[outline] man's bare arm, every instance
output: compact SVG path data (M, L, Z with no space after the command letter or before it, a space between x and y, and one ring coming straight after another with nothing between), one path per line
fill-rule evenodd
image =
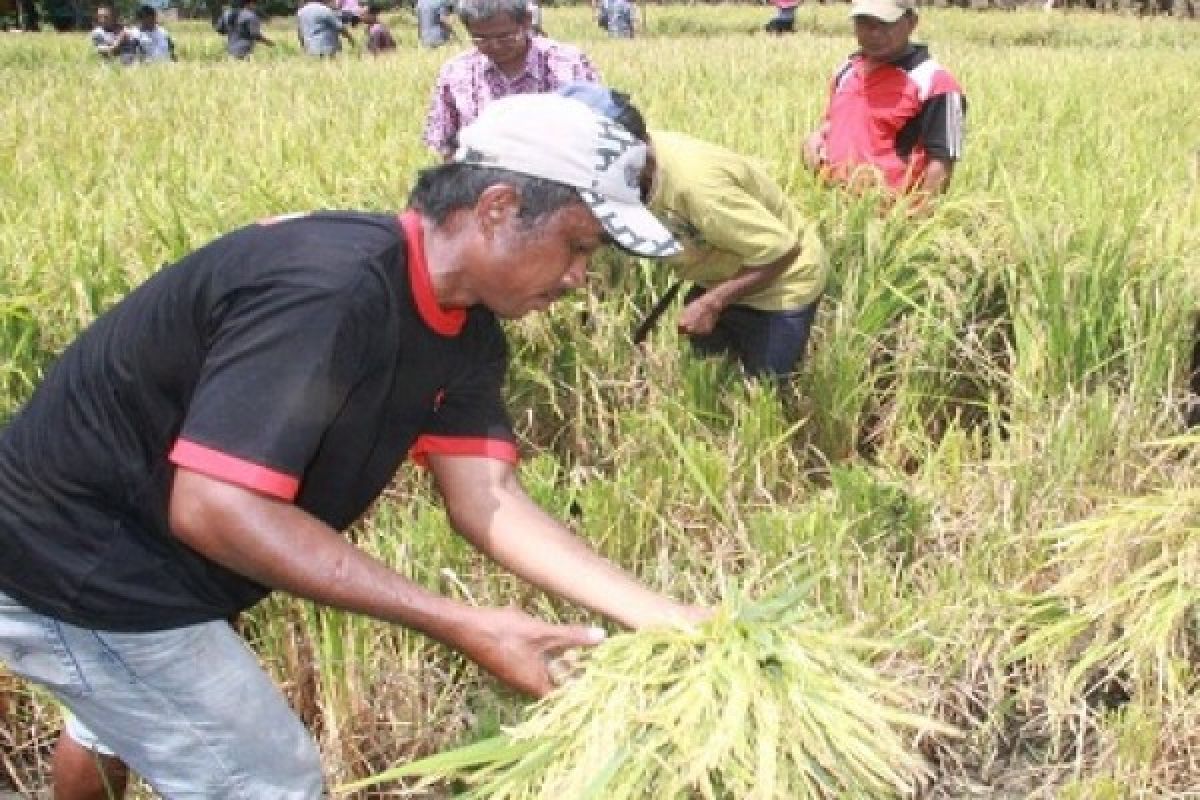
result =
M462 456L430 456L429 462L453 525L473 546L516 575L550 593L633 628L698 621L709 615L705 609L681 604L649 589L589 547L585 542L536 505L524 492L511 465L494 459Z
M733 276L708 288L705 292L687 304L681 312L678 326L681 332L690 335L704 335L712 332L722 311L743 297L747 296L772 283L794 262L801 252L801 245L797 244L783 256L761 267L745 267Z
M513 609L472 608L421 588L353 545L337 532L298 507L180 467L176 472L169 503L169 521L175 537L207 558L258 583L326 605L368 615L417 630L460 651L509 685L536 696L553 688L545 663L564 649L596 643L600 638L592 628L550 625Z

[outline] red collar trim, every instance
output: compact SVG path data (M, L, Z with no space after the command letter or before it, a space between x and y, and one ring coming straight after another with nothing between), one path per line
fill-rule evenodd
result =
M398 220L405 234L408 259L408 272L412 294L418 311L422 319L430 329L444 336L457 336L465 324L467 315L466 310L461 308L443 309L439 304L433 291L432 284L424 251L421 217L416 211L409 210L398 216Z

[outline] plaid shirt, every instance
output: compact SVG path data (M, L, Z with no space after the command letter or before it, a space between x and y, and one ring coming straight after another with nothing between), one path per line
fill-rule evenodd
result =
M578 81L600 82L599 73L579 49L536 35L531 41L524 69L517 77L510 79L476 48L449 60L442 68L433 93L424 133L424 143L444 157L451 156L456 148L458 131L477 117L484 106L494 99L515 94L550 92L567 83Z

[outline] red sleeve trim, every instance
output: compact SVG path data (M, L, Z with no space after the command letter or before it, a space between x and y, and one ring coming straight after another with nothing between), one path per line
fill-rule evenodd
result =
M957 93L962 94L962 89L952 74L943 69L938 69L933 75L930 88L930 97L947 93Z
M247 461L181 438L177 440L167 458L176 465L199 473L289 502L294 501L299 489L299 478Z
M444 309L440 306L434 293L423 246L423 235L420 215L411 209L400 215L399 222L404 232L407 246L407 270L412 292L419 315L429 328L444 336L458 336L465 324L467 315L465 309L459 308Z
M468 437L423 435L418 438L409 451L409 456L417 465L428 466L427 455L476 456L492 458L515 465L519 461L516 445L505 440Z

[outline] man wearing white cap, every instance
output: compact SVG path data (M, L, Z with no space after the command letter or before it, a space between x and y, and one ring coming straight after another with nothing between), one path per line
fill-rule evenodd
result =
M918 21L912 0L854 0L850 13L860 49L838 68L832 81L829 102L821 128L808 137L803 145L806 163L830 181L858 188L880 187L898 193L913 191L927 197L946 190L962 150L966 100L956 79L930 56L927 47L910 42Z
M647 149L631 135L571 99L534 94L496 101L463 134L455 161L421 172L405 213L322 212L279 217L227 234L163 269L91 325L65 352L0 438L0 663L53 693L73 715L56 754L56 798L106 797L105 779L120 792L126 763L165 798L318 798L325 789L320 759L311 737L226 620L276 590L412 628L455 648L509 685L536 696L552 688L546 660L563 650L599 642L601 629L549 624L514 609L478 608L434 595L338 535L368 509L408 454L431 469L453 525L464 538L499 564L542 589L631 627L694 621L708 613L653 592L603 558L531 502L516 479L517 445L501 395L508 354L498 318L518 318L585 284L590 255L610 240L644 256L671 255L678 245L639 200L637 181Z

